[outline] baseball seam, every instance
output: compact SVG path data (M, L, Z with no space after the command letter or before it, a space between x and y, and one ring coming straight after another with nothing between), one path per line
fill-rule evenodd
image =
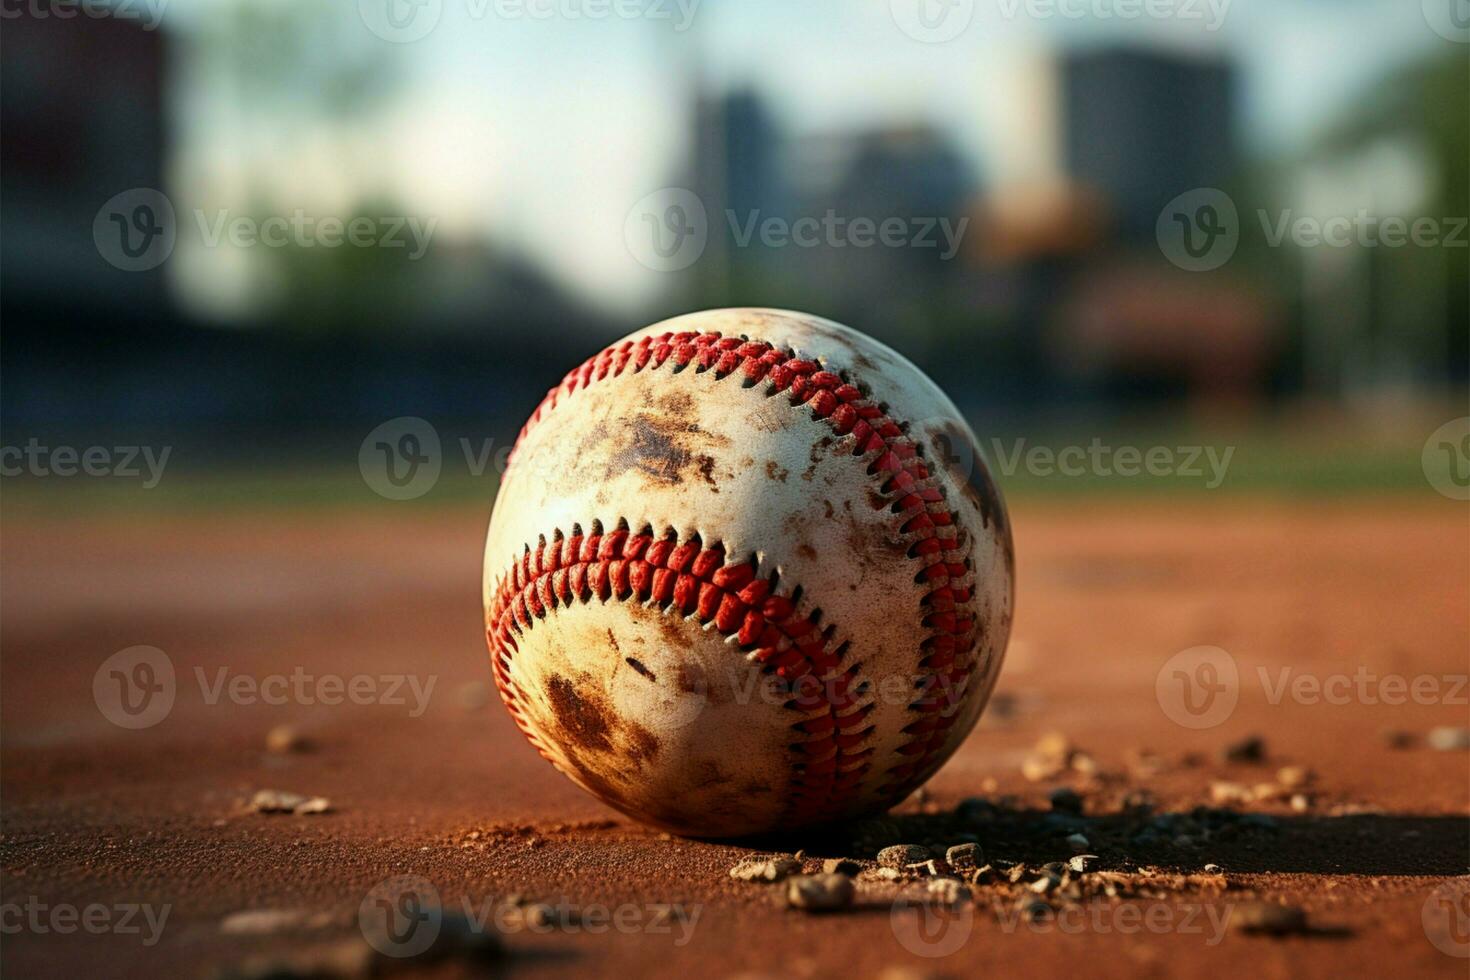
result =
M633 535L624 521L610 534L595 522L589 535L575 525L569 537L556 529L549 543L543 535L534 551L529 546L496 591L488 622L492 650L499 646L494 665L495 680L513 717L544 757L551 758L526 724L510 668L518 636L556 608L594 601L640 601L714 627L747 651L747 661L780 678L791 688L785 706L805 716L791 726L799 737L789 745L797 755L795 784L786 814L799 819L823 812L858 788L871 765L870 725L863 726L871 709L857 664L842 668L847 642L837 642L835 625L820 626L818 614L800 615L794 597L782 594L774 574L762 578L755 560L727 564L723 543L705 546L697 536L680 542L672 528L657 536L649 526ZM816 678L815 698L805 678Z
M974 610L974 575L969 551L973 541L960 525L958 514L947 509L944 488L930 473L919 446L887 412L887 406L870 401L848 371L832 372L817 360L798 358L794 351L744 337L726 337L717 332L668 332L619 342L588 359L548 392L521 430L504 478L510 479L516 453L536 424L576 391L624 374L658 369L671 362L674 374L694 365L696 373L712 372L718 381L740 374L747 389L765 383L766 398L787 392L792 408L804 405L839 436L853 436L853 456L868 460L867 475L880 481L879 497L899 522L899 532L909 540L908 554L920 565L914 581L925 589L920 599L921 620L928 633L920 641L916 698L907 707L916 717L902 729L908 740L896 750L903 761L885 771L884 795L895 795L928 775L944 747L963 702L963 694L973 671L977 631Z

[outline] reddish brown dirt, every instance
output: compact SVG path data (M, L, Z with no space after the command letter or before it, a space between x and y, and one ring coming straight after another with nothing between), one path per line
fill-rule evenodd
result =
M780 907L774 887L733 882L726 872L749 849L669 838L642 828L590 799L534 755L494 698L477 709L464 702L489 682L477 583L484 513L415 511L410 503L358 514L10 523L4 530L3 585L3 956L7 975L205 975L259 954L284 955L358 937L357 908L374 884L401 873L428 877L448 908L519 894L633 908L627 922L647 922L649 903L680 903L698 914L691 932L509 933L503 970L513 974L874 976L896 966L931 974L1251 975L1257 977L1372 975L1465 977L1468 964L1433 945L1421 918L1433 889L1470 871L1470 757L1464 752L1390 748L1381 732L1470 723L1462 680L1470 666L1470 532L1462 505L1408 499L1305 506L1241 500L1140 504L1045 502L1014 507L1020 596L1012 649L998 688L1013 710L993 713L930 785L932 810L977 794L1044 810L1047 790L1082 777L1027 782L1019 763L1044 731L1062 731L1109 773L1126 774L1129 750L1151 748L1169 764L1156 776L1121 775L1088 795L1102 809L1126 790L1150 790L1164 813L1208 803L1211 780L1270 781L1280 764L1302 764L1316 773L1309 812L1293 813L1283 802L1249 805L1278 819L1274 832L1124 856L1124 863L1190 872L1218 863L1230 886L1219 896L1183 892L1158 904L1151 928L1113 904L1065 929L1018 926L982 900L957 951L937 958L914 955L897 938L918 913L891 914L893 892L866 888L859 910L818 918ZM405 705L207 703L195 669L212 685L221 667L234 676L411 674L435 685L421 718ZM1222 725L1196 732L1171 723L1157 702L1154 680L1170 655L1203 643L1227 649L1240 667L1239 705ZM137 732L110 724L93 701L92 676L111 653L140 643L165 650L178 671L178 700L162 723ZM1440 679L1435 704L1315 703L1271 696L1283 668L1322 679L1355 671ZM1303 905L1318 931L1281 938L1214 932L1198 905L1226 911L1254 895ZM53 905L168 905L162 935L61 933L44 919ZM263 936L222 935L220 920L244 908L323 912L314 926ZM241 805L261 787L328 796L337 810L324 816L263 816ZM264 751L265 732L287 722L315 740L315 752L280 756ZM1266 738L1266 763L1218 763L1221 747L1251 733ZM456 959L428 969L438 975L470 974L473 964ZM814 853L841 851L816 833L800 841ZM1470 937L1469 908L1449 941ZM41 927L22 919L46 904Z

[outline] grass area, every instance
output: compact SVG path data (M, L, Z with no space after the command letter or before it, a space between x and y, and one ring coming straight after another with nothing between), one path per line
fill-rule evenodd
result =
M1420 465L1421 446L1408 438L1371 441L1259 431L1209 439L1171 431L1133 431L1104 437L1079 439L1065 435L984 441L984 450L1007 497L1015 501L1083 496L1215 497L1241 494L1330 495L1394 492L1432 494ZM354 463L304 465L266 469L225 466L193 470L182 464L168 466L155 488L144 488L139 477L4 477L0 513L12 520L33 516L51 519L100 512L171 514L223 511L427 508L476 505L489 509L499 483L492 467L477 477L463 458L446 454L440 477L428 492L410 501L390 501L373 492ZM1145 469L1152 452L1155 472Z

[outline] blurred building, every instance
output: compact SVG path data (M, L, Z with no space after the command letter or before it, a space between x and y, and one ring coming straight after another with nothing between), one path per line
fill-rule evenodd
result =
M4 201L4 235L0 237L0 277L8 313L38 309L85 309L93 316L158 316L165 309L167 293L162 270L126 272L108 263L95 245L91 228L100 208L115 195L137 188L164 190L166 147L164 92L168 39L164 33L127 18L80 14L68 18L20 9L18 17L7 14L0 37L0 115L5 133L0 145L0 180Z
M817 304L834 316L860 322L881 339L913 349L925 346L963 277L961 248L969 231L969 209L979 185L975 169L947 132L920 121L817 138L818 147L796 151L807 161L806 188L797 203L796 214L820 219L831 214L849 225L859 218L879 225L890 218L901 220L905 244L897 247L881 243L797 249L785 265L788 275L798 276ZM829 165L825 173L814 173L812 163L821 158Z
M1157 216L1167 202L1183 192L1199 187L1220 187L1230 179L1238 164L1235 112L1236 81L1234 68L1225 60L1188 57L1133 47L1066 52L1059 60L1062 140L1065 173L1075 182L1101 193L1112 213L1117 235L1128 241L1152 241Z
M752 90L719 93L700 90L693 102L691 128L691 155L686 185L703 203L709 223L709 240L700 263L694 268L693 287L704 305L725 305L733 301L732 281L750 278L752 263L760 264L761 256L739 247L730 224L730 214L739 225L749 221L752 215L782 214L790 197L779 162L779 132L763 100Z
M1037 147L1054 147L1058 160L1038 159L1034 179L1015 176L989 189L975 212L976 233L967 254L974 273L970 298L978 318L1000 322L1005 345L1041 391L1107 402L1139 400L1187 401L1205 411L1248 404L1267 394L1281 324L1276 309L1248 277L1228 267L1201 278L1171 266L1155 242L1158 217L1170 199L1195 188L1229 186L1241 168L1235 131L1236 73L1230 63L1130 47L1065 51L1035 67L1042 83L1035 87L1056 103L1036 114L1057 126L1056 138L1035 137Z

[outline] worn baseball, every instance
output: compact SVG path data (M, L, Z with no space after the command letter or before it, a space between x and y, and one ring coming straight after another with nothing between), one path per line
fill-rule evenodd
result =
M974 727L1000 671L1013 610L1013 551L1005 507L967 424L939 388L898 353L854 330L814 316L777 310L727 308L682 316L639 330L587 360L550 391L522 430L500 488L488 531L484 573L486 628L497 688L517 725L540 754L585 790L635 818L687 836L724 837L779 830L884 810L915 790L941 766Z

